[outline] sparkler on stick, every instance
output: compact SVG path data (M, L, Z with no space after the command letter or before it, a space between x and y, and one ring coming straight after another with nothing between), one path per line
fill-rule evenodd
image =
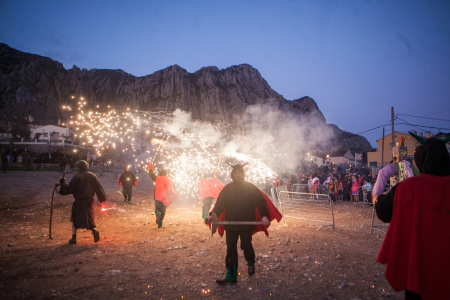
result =
M137 156L148 144L148 135L152 129L155 137L151 141L154 152L153 157L149 155L144 158L147 163L155 163L157 156L161 152L159 163L171 171L171 175L174 182L179 188L179 193L195 200L198 196L198 183L203 174L210 174L216 170L223 174L228 172L228 165L221 162L228 162L234 164L245 162L249 162L250 166L246 169L246 177L250 182L262 186L273 179L277 175L258 156L254 157L251 153L246 154L221 150L215 133L219 131L226 131L226 128L205 124L193 124L189 123L176 124L180 130L174 130L173 122L174 114L164 110L141 111L137 110L119 113L109 106L104 108L89 108L88 102L83 99L78 105L78 116L71 116L70 124L78 130L76 138L85 141L85 145L89 144L95 151L96 156L112 157L115 152L121 151L124 156L133 156L137 162ZM143 137L147 143L140 143L139 131L147 132ZM141 147L136 150L136 143ZM68 105L65 109L71 110Z
M219 169L222 159L222 156L220 156L219 159L219 161L216 169Z
M160 143L159 144L158 148L154 156L153 157L152 161L151 163L153 164L156 158L156 157L161 149L163 145L164 137L164 135L161 141L154 139L152 140L156 143Z
M116 205L110 206L112 207L107 207L102 204L101 207L101 212L104 212L112 209L116 209Z

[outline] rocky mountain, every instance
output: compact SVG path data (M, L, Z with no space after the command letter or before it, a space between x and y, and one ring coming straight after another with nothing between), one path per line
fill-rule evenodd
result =
M329 127L337 139L333 143L339 149L350 149L358 151L370 151L371 147L368 141L363 137L350 134L341 130L336 126L327 125L324 116L313 99L306 97L291 101L285 99L271 88L258 71L250 65L245 64L233 66L220 70L216 67L205 67L191 74L176 64L147 76L136 77L120 70L93 69L89 70L76 67L66 70L61 63L48 58L19 51L0 43L0 117L5 118L14 117L23 118L31 115L36 122L51 122L63 116L61 106L68 101L71 95L82 95L91 102L101 105L113 105L119 108L127 108L141 110L164 109L172 111L178 108L192 114L192 118L198 120L220 122L231 124L238 123L248 108L255 105L261 105L270 110L276 110L294 116L300 121L305 118Z

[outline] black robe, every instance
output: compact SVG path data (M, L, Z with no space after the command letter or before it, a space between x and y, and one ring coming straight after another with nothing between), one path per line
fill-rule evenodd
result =
M94 195L96 195L100 203L104 202L108 199L106 193L98 178L93 172L83 171L75 174L69 183L63 182L58 194L65 195L73 194L75 200L72 206L71 221L73 222L75 229L84 228L90 230L94 229L96 227L94 215Z
M225 210L225 217L226 221L255 221L255 207L257 207L261 217L269 217L268 211L265 205L265 200L260 191L257 187L250 183L245 181L233 181L225 186L220 193L214 208L213 212L219 215ZM224 225L224 230L255 231L255 225Z

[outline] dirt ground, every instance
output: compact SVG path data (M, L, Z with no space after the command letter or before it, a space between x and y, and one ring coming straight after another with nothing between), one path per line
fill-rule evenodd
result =
M317 230L318 224L313 222L286 218L286 225L276 222L271 224L268 238L262 233L254 234L253 243L257 255L256 274L249 278L242 251L239 251L239 276L237 285L219 287L214 280L225 276L225 239L211 233L201 220L201 204L180 200L168 208L163 228L158 230L155 222L152 183L147 174L139 174L139 186L133 189L133 203L127 206L118 192L117 179L113 179L111 174L105 174L100 178L111 200L105 203L112 209L102 213L96 201L96 223L102 239L95 245L91 232L79 229L76 246L67 244L72 232L69 218L72 196L56 196L54 204L52 235L53 239L49 239L49 221L52 190L60 177L59 173L38 171L20 172L11 171L0 175L1 188L0 205L0 299L9 299L250 299L403 299L403 294L392 290L384 277L385 266L374 262L385 233L376 231L370 234L372 209L365 205L338 202L334 207L336 229L328 227ZM73 176L68 173L67 181Z

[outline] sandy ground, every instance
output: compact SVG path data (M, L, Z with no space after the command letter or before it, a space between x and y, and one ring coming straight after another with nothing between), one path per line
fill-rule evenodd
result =
M105 174L100 178L111 199L105 204L113 208L103 213L97 201L96 220L101 239L96 245L90 232L79 229L77 245L67 245L71 234L71 224L68 219L73 197L57 195L54 202L52 234L53 239L49 239L49 220L52 191L61 174L53 172L0 172L1 191L0 202L0 237L1 241L0 260L0 299L7 299L269 299L402 299L404 294L394 292L384 278L385 267L374 262L384 236L383 232L370 233L372 209L367 206L348 203L336 203L334 209L336 229L328 227L317 230L319 223L288 218L285 224L273 222L269 229L269 238L262 233L254 235L253 243L257 255L256 275L248 277L244 257L240 250L238 284L230 286L218 286L214 280L225 276L225 239L211 233L202 221L200 204L181 200L172 204L168 209L163 229L157 229L155 222L152 183L147 174L140 174L138 187L134 188L133 203L129 205L124 204L121 195L117 194L118 184L111 174ZM68 181L73 175L67 174Z

